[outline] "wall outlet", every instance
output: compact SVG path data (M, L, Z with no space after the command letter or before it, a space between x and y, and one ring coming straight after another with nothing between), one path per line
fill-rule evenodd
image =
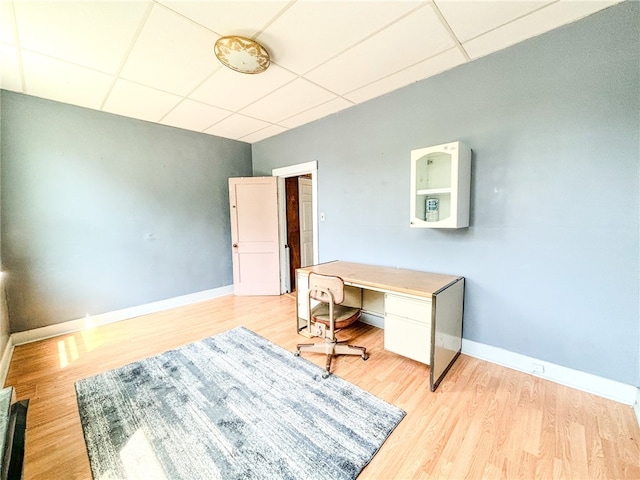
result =
M532 363L531 366L531 373L536 374L543 374L544 372L544 365L542 364L536 363Z

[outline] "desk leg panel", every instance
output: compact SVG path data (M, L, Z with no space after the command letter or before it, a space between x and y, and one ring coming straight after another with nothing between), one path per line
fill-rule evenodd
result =
M464 293L464 279L461 279L433 297L433 312L430 372L431 391L435 390L461 351L463 307Z

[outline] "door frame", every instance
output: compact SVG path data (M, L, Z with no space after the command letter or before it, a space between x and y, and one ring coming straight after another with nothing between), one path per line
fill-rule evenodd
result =
M312 182L310 178L306 176L298 176L295 180L297 181L298 195L298 220L298 235L299 252L301 267L303 267L315 264L313 256L313 234L314 230L313 221L313 194L310 199L312 212L312 223L310 227L312 231L312 238L308 240L308 229L309 225L307 224L307 230L303 230L303 218L304 214L303 207L303 191L304 189L307 193L304 198L309 200L308 191L308 187L311 186ZM311 252L312 258L308 260L308 251L303 249L304 239L305 238L312 243L312 248ZM307 257L303 256L303 251L306 251ZM288 235L289 241L291 238L290 233Z
M284 179L290 177L295 177L303 175L310 175L312 182L312 210L313 232L313 261L316 265L319 261L318 228L317 199L318 190L317 183L317 160L313 161L274 169L272 169L272 176L278 177L278 212L280 255L280 265L281 293L285 293L290 291L291 280L289 270L289 257L287 249L287 229L285 184Z

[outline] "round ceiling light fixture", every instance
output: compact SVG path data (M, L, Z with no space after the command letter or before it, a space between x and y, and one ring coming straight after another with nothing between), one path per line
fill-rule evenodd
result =
M217 40L214 47L214 52L216 56L224 65L233 70L241 73L250 74L255 74L263 72L267 69L270 63L269 55L266 49L254 40L240 36L224 36Z

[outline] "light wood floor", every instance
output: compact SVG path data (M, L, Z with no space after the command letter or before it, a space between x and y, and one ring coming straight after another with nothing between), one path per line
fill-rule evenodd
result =
M371 358L365 363L358 357L341 357L333 364L335 373L405 410L408 414L359 477L365 479L446 478L521 478L525 479L554 478L640 478L640 431L631 407L555 384L535 377L462 355L436 392L430 393L428 367L383 350L382 330L363 325L342 334L352 339L351 343L367 346ZM14 386L19 399L30 397L24 479L90 479L91 475L76 404L74 381L242 325L291 351L304 339L295 333L295 301L291 296L271 297L227 297L112 324L15 348L6 384ZM325 358L317 354L304 355L322 367Z

